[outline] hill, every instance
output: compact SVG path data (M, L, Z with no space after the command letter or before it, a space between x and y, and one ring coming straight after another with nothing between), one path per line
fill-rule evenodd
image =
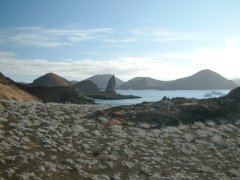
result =
M160 81L155 79L143 77L143 78L140 77L130 80L119 87L119 89L137 89L139 90L144 89L148 89L169 90L207 90L228 89L232 89L238 86L233 82L225 78L219 74L213 71L209 70L202 70L190 76L183 78L178 79L171 81Z
M94 92L98 92L99 90L96 84L89 80L84 80L82 81L81 81L73 85L73 87L77 89L78 91L83 92L90 93Z
M93 104L94 100L86 98L86 97L81 94L74 88L70 86L46 87L48 86L45 86L29 87L22 84L16 83L2 74L0 72L0 99L10 100L23 101L35 102L40 100L44 102L53 102L64 103L68 102L80 104Z
M70 81L71 85L74 85L78 83L80 81L72 80Z
M213 71L209 70L203 70L201 71L200 71L191 76L179 79L172 81L170 81L167 87L172 90L184 89L189 90L196 90L194 89L201 90L207 90L212 89L210 90L219 89L232 89L238 86L236 84L217 73Z
M32 83L28 85L32 87L41 86L49 87L64 86L71 86L71 83L69 81L62 77L56 74L52 73L48 73L34 80L33 83Z
M0 74L0 99L10 100L23 101L34 102L38 101L38 98L28 93L17 86L17 83L16 83L10 79L6 77L1 73Z
M137 90L150 89L159 89L159 88L161 85L161 83L164 84L164 81L160 81L152 78L146 77L137 77L135 78L134 78L128 81L120 86L119 89L133 89Z
M107 84L109 80L112 76L111 74L104 74L100 75L95 75L85 80L90 80L96 84L99 89L104 90L106 89L107 85ZM120 87L120 86L125 82L119 79L120 78L115 77L116 81L116 88Z
M232 80L235 84L240 85L240 79L235 79L233 80Z

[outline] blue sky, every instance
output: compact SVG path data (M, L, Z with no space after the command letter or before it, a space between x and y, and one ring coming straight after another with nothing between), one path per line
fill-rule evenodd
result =
M48 72L54 72L68 79L81 80L95 74L111 73L125 80L138 76L147 76L163 80L168 80L188 76L202 69L211 69L229 78L235 78L240 77L238 69L240 56L240 1L236 0L203 0L199 1L187 0L116 0L35 0L23 0L19 1L9 0L0 0L0 71L16 81L23 81L30 82L35 78Z

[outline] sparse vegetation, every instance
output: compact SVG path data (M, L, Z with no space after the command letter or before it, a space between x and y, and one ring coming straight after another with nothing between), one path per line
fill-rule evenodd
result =
M160 129L153 128L145 123L137 126L129 124L127 125L109 125L106 120L101 121L97 121L88 117L94 112L108 108L107 106L95 105L83 105L48 103L49 104L37 103L31 103L0 100L0 177L6 179L123 179L240 179L240 119L231 124L217 124L213 122L201 123L203 122L197 122L191 125L180 125L177 127L164 127Z

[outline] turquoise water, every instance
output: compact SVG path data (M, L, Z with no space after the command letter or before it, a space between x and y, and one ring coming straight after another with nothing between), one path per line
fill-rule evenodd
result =
M142 97L142 98L138 99L134 99L114 100L101 100L97 99L96 102L97 103L110 105L115 106L124 105L128 105L140 103L145 102L152 102L161 100L164 96L166 96L170 98L177 97L196 98L198 99L205 98L204 95L207 93L209 93L213 90L170 90L172 91L166 90L117 90L117 93L127 95L134 95ZM217 90L215 91L220 92L224 94L224 95L229 93L229 90ZM216 97L218 96L213 96Z

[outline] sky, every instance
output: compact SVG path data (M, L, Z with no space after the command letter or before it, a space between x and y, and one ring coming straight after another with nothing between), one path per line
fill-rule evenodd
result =
M191 75L203 69L210 69L230 79L240 78L240 20L240 0L204 0L198 1L188 0L63 0L0 0L0 72L16 81L25 82L31 82L36 78L50 71L70 80L82 80L96 74L114 74L121 79L126 81L135 77L150 77L161 80L171 80Z

